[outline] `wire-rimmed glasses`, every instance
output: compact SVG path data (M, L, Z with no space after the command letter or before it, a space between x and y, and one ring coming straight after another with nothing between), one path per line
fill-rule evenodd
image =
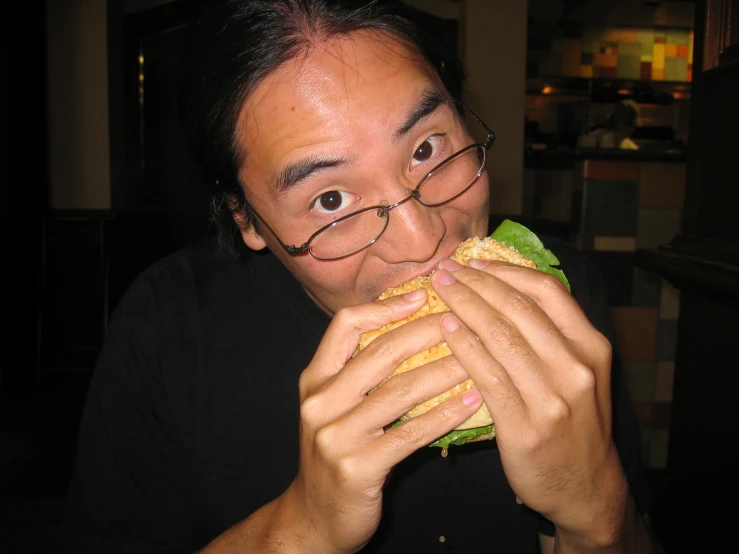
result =
M383 234L389 223L389 212L395 208L412 199L427 207L436 207L453 200L469 189L480 177L484 171L487 150L494 144L495 136L488 126L467 107L463 106L477 122L481 124L488 134L485 142L472 144L446 158L423 177L409 196L390 205L377 205L366 207L339 218L316 231L300 246L285 244L258 213L253 212L290 255L299 255L307 252L318 260L334 260L352 255L370 246Z

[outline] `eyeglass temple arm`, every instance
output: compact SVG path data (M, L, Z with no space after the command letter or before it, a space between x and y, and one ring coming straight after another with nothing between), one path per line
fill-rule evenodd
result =
M300 246L288 245L284 244L283 242L276 233L262 217L252 207L252 211L257 217L260 221L270 232L277 240L280 245L291 255L296 255L304 253L310 249L310 245L306 243Z
M484 144L485 150L490 149L495 141L495 135L493 131L484 123L480 117L479 117L466 105L463 102L459 101L459 104L480 124L486 131L488 135L486 140Z

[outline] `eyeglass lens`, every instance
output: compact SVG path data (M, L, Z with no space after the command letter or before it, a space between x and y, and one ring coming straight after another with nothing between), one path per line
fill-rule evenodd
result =
M366 247L373 242L384 232L389 220L389 211L369 210L354 215L326 229L314 237L311 243L311 254L318 259L328 260L348 256ZM416 198L423 206L432 207L448 202L468 189L479 177L485 161L485 149L481 146L476 146L449 160L437 169L421 183L418 190L419 194Z

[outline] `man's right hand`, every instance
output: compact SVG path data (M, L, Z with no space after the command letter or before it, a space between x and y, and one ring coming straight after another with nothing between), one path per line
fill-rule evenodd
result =
M281 505L302 523L301 542L316 552L354 552L366 544L377 529L381 516L383 487L392 467L415 451L447 433L472 415L483 401L476 390L449 400L423 415L394 428L387 427L416 405L445 391L468 378L467 374L451 356L394 377L375 390L405 359L442 341L438 314L420 318L382 335L353 357L361 334L407 317L425 305L426 294L423 290L416 294L404 295L340 310L333 319L312 361L300 378L301 420L301 455L299 476L281 498Z
M420 309L426 301L425 289L415 296L411 293L344 309L337 313L322 340L311 363L301 375L299 386L301 405L301 456L298 476L282 495L218 537L200 552L210 554L238 552L292 552L325 554L355 552L368 542L379 525L382 508L382 490L392 467L415 451L447 433L470 417L482 403L480 393L475 390L453 398L422 415L394 428L389 426L413 407L463 382L469 377L452 355L384 381L405 359L442 341L440 314L419 318L382 335L354 356L361 334L403 319Z

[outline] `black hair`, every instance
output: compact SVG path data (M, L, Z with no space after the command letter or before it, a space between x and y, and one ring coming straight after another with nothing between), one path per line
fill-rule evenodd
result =
M244 101L263 79L285 62L308 51L317 40L337 37L361 30L373 30L396 38L422 56L438 73L448 92L458 91L464 76L461 64L415 24L410 8L396 0L215 0L204 4L190 26L186 38L178 92L178 112L193 155L205 182L211 191L211 218L217 227L220 246L232 255L244 254L245 250L239 227L234 221L234 214L242 214L240 224L260 228L237 176L247 154L238 146L235 136L236 123Z

